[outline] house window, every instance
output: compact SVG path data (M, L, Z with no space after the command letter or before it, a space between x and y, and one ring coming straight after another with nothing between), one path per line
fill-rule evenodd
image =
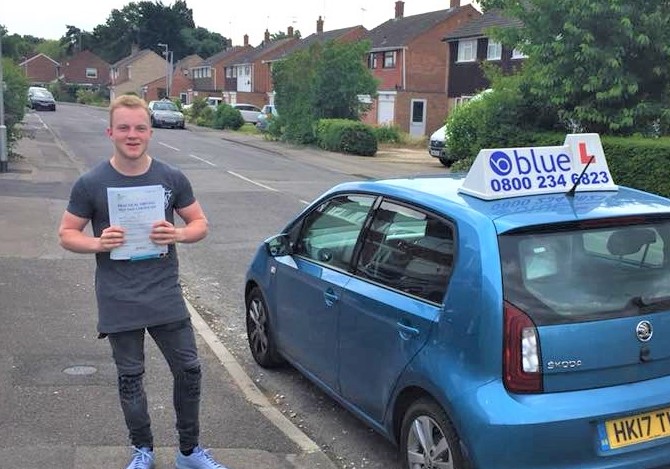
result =
M456 98L455 99L455 106L459 106L469 101L474 97L470 95L464 95Z
M386 51L388 52L384 52L383 63L383 68L393 68L395 67L396 57L396 52L394 51Z
M207 68L206 70L206 74L207 78L211 78L212 75L211 70L212 72L211 68Z
M370 53L368 57L368 68L372 69L376 69L377 67L377 54L375 53Z
M527 58L527 55L523 53L520 49L518 49L514 48L512 54L512 59L522 59Z
M233 78L237 78L237 67L233 67L232 70L232 76Z
M86 77L89 78L96 78L98 77L98 73L96 68L86 68Z
M187 93L180 93L180 100L182 104L186 104L187 102Z
M463 40L458 42L458 51L457 62L472 62L476 60L477 40L473 39L471 40Z
M487 60L501 60L502 54L502 44L499 42L489 40L487 48Z
M232 68L230 67L226 67L225 70L225 74L226 78L232 78Z

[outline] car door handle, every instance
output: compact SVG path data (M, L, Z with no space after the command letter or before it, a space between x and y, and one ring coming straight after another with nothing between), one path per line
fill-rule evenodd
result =
M420 334L420 330L416 328L402 322L398 322L397 325L399 332L400 337L405 340L409 340L411 338Z
M339 299L339 295L336 294L333 289L329 288L324 292L324 296L325 302L327 306L333 306Z

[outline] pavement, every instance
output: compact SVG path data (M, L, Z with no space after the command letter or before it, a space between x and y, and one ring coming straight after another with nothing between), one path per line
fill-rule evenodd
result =
M118 402L116 375L107 341L97 339L96 328L97 317L93 287L94 257L67 252L58 245L57 228L66 205L71 185L84 169L49 130L35 120L25 128L31 137L22 139L16 149L20 159L9 161L9 171L0 175L0 397L0 469L80 469L125 467L130 453L125 426ZM333 469L337 467L321 449L267 399L196 311L191 307L204 373L201 413L201 443L230 469L291 469L314 468ZM176 445L169 370L153 342L147 339L146 385L155 436L157 468L173 467ZM305 152L305 148L271 142L259 137L223 131L223 139L280 153ZM426 151L385 150L376 157L389 162L409 162L414 158L425 160Z

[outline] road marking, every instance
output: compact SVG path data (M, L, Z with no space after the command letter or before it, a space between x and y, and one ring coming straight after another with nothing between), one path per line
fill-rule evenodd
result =
M37 114L35 114L35 115L42 125L43 128L48 130L49 129L47 125L44 122L41 117Z
M308 204L312 203L301 199L298 201L306 205L310 205Z
M215 166L217 165L207 160L192 154L188 155L193 158L203 162L213 167L217 167Z
M259 389L230 352L219 339L206 322L185 298L186 305L190 312L193 326L208 345L248 400L273 424L305 452L311 453L320 452L320 447L303 432L289 419L278 410Z
M280 192L280 191L276 189L258 182L252 180L236 173L231 171L226 171L231 175L248 182L268 190L275 192Z
M162 142L157 142L161 145L168 148L173 150L175 151L179 151L181 150L177 148L169 145Z

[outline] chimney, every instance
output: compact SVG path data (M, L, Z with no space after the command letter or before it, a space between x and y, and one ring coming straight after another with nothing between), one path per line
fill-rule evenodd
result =
M133 42L131 45L131 55L134 55L138 53L139 51L139 46L137 43Z
M232 38L229 38L227 42L228 48L232 48L233 46Z
M460 4L460 0L450 0L450 8L457 8L461 6Z
M291 37L291 39L294 35L294 28L291 26L289 26L288 29L288 37Z
M245 34L243 38L244 38L244 47L248 47L249 45L249 38L248 34Z
M270 41L270 34L268 29L267 28L264 34L264 44L268 44Z
M320 15L317 21L317 26L316 30L317 34L319 34L323 33L324 20L323 20L321 16Z
M397 0L395 4L395 19L400 19L404 17L404 1L400 0ZM451 0L452 4L455 0Z

